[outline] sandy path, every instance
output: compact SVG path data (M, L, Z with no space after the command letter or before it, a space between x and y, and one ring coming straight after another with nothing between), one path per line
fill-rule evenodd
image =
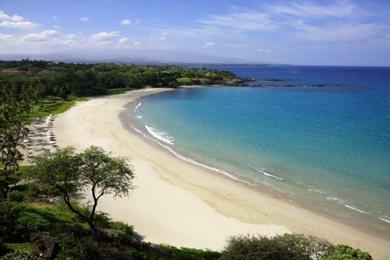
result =
M288 202L273 197L219 175L211 173L180 160L166 152L151 145L138 136L127 131L118 117L125 105L141 96L161 91L165 89L149 89L108 97L94 98L87 102L82 102L57 118L54 124L54 130L60 147L70 145L80 150L93 144L131 160L137 176L135 182L136 188L129 198L113 198L109 196L102 199L99 209L110 214L113 219L125 221L134 226L136 231L145 236L147 241L199 248L221 249L230 235L247 233L268 235L281 234L289 231L316 235L338 243L346 243L370 251L377 259L389 259L390 255L387 250L390 246L390 241L367 234L345 225L298 207Z

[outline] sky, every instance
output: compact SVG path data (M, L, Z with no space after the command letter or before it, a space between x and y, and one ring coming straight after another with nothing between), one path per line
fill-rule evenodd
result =
M297 0L293 1L265 0L33 0L0 0L0 58L14 55L32 57L40 56L48 57L60 54L64 57L74 58L93 57L118 58L132 58L173 61L178 62L237 62L324 65L390 66L390 0Z

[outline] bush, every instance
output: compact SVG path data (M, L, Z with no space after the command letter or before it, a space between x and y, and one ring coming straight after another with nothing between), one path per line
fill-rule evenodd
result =
M1 246L3 246L3 248L9 252L16 254L20 254L23 253L29 256L33 256L34 254L34 252L32 246L28 243L5 243Z
M190 248L179 248L181 249L172 246L166 245L159 245L159 248L163 253L166 257L166 259L174 259L172 260L186 259L191 260L191 259L195 260L217 259L222 255L218 252L213 251L196 249Z
M112 229L123 232L125 236L133 236L134 234L133 226L131 226L125 223L118 221L114 221L116 222L112 222L110 226L111 226Z
M0 202L0 224L1 222L0 229L0 238L7 238L11 236L15 230L15 227L17 223L17 218L19 213L22 209L23 207L17 205L17 204L13 202L9 202L3 201L5 202Z
M327 260L371 260L372 258L370 254L366 252L364 252L359 249L355 249L349 246L345 245L338 245L334 248L335 249L329 253L324 259Z
M268 259L309 259L313 258L318 259L325 255L329 254L329 251L333 249L333 247L330 243L311 237L306 237L302 235L288 234L281 236L276 236L272 238L257 236L239 236L230 238L227 245L222 253L221 259Z
M49 224L47 220L40 214L34 212L26 211L22 211L17 220L18 223L23 225L27 227L28 229L33 230L38 230L42 229L48 225Z
M23 192L16 190L10 190L12 191L8 192L7 196L8 200L18 202L22 202L24 200L24 196L25 197Z
M92 238L87 236L83 237L75 237L74 234L68 233L62 233L57 236L57 240L59 249L59 253L56 258L59 259L76 259L75 256L78 259L100 259L95 257L98 250L97 244Z

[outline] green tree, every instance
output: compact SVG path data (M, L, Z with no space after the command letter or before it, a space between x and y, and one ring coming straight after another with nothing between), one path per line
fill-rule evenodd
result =
M92 196L92 203L88 218L88 222L95 233L97 228L94 225L94 219L99 199L105 194L112 194L120 197L128 195L129 191L133 189L132 180L134 177L134 172L129 166L123 158L113 157L109 154L104 152L104 150L98 147L92 146L80 154L81 162L79 169L82 183L86 187L90 187L90 191Z
M25 127L25 116L31 109L32 105L35 101L34 97L34 93L31 87L27 82L20 80L13 81L8 81L0 82L0 158L1 164L0 187L0 198L6 198L10 185L13 180L12 176L19 167L19 163L23 158L22 152L20 150L23 139L25 139L28 133L28 128Z
M123 158L113 157L108 153L105 152L100 148L92 146L80 154L76 154L73 148L65 148L51 154L48 153L38 158L36 164L33 176L37 181L54 189L62 195L65 203L70 210L89 225L94 235L98 236L98 230L95 223L96 209L100 198L106 194L112 194L115 196L127 196L129 191L133 189L132 180L134 177L134 172L128 164ZM89 211L85 212L72 205L71 199L76 197L77 193L82 193L80 192L91 193L92 204Z

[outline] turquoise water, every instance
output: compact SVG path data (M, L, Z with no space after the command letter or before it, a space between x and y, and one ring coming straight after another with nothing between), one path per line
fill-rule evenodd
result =
M242 76L254 77L265 85L273 85L273 87L252 88L225 87L179 90L155 95L144 98L136 110L139 128L175 152L197 162L219 169L221 173L228 173L250 182L268 186L288 196L291 200L299 202L345 221L364 225L390 236L390 68L301 67L295 66L274 66L270 67L254 66L226 66L221 68L231 70Z

